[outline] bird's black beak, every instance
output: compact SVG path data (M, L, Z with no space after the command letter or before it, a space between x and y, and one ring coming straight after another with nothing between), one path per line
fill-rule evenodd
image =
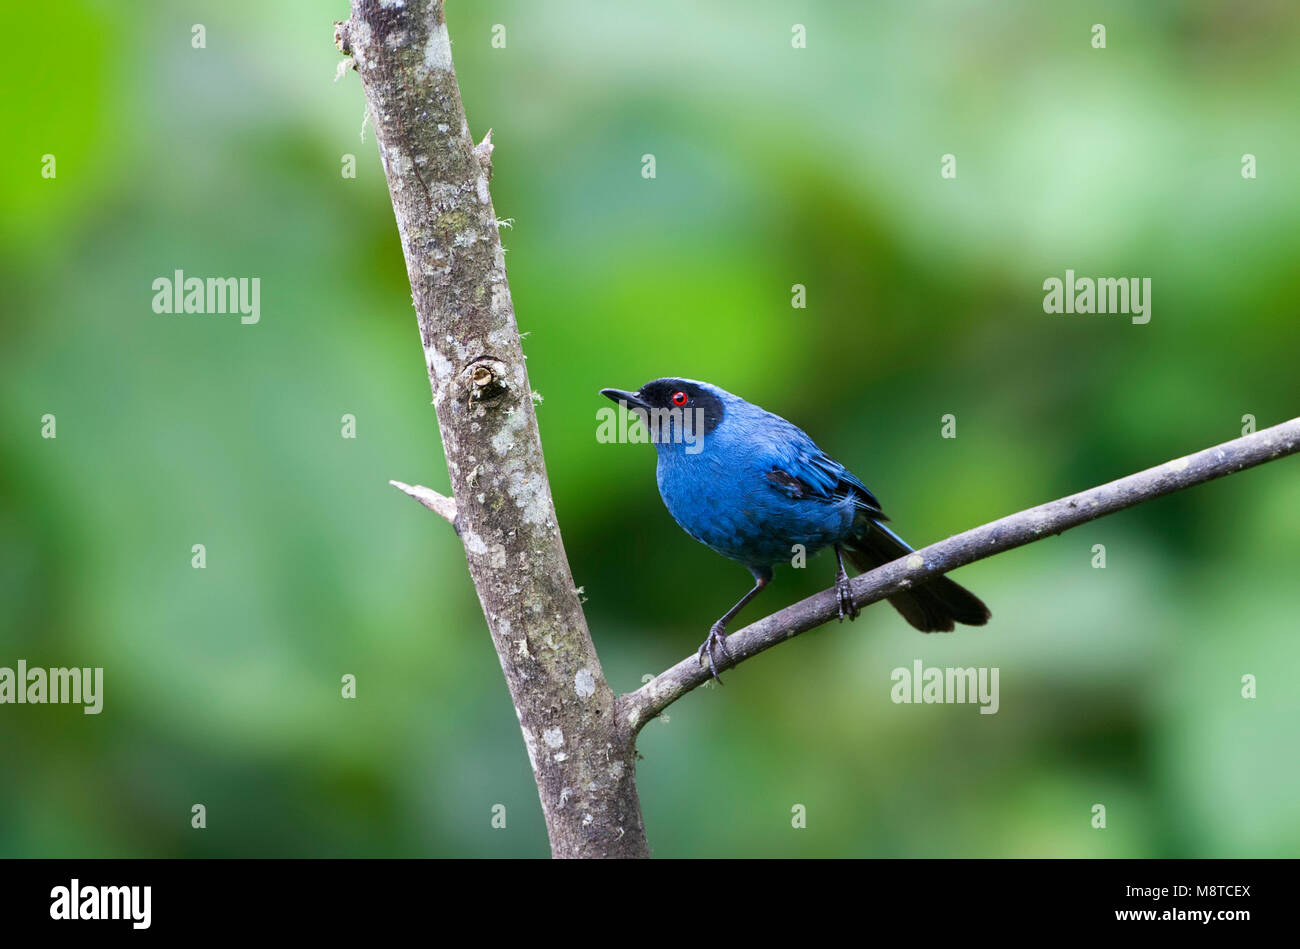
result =
M625 403L628 408L632 410L637 409L647 410L651 407L636 393L611 388L601 389L601 394L614 401Z

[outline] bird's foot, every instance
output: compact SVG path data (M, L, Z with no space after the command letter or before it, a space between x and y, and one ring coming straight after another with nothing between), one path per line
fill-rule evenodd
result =
M839 620L843 621L846 617L852 621L860 615L860 611L853 602L851 586L847 574L842 572L837 574L835 582L835 587L838 603Z
M708 635L698 652L698 661L703 665L707 654L708 664L712 677L721 685L722 681L719 677L713 649L717 648L725 659L732 658L725 644L725 627L721 622L713 624Z

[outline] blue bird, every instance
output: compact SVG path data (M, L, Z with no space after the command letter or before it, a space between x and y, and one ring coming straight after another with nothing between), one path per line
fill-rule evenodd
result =
M840 619L857 617L844 564L845 556L860 573L894 560L913 549L882 523L887 519L873 493L842 465L825 454L806 433L784 419L711 384L680 378L662 378L647 383L636 392L605 388L600 393L635 413L646 427L658 453L657 481L662 500L677 523L694 539L749 569L756 585L714 624L698 653L702 664L707 654L711 674L718 679L715 648L726 656L725 627L771 580L775 564L792 560L800 544L809 556L830 546L837 559L836 588ZM911 625L922 632L953 631L955 622L983 626L992 615L979 598L944 575L889 598L889 602Z

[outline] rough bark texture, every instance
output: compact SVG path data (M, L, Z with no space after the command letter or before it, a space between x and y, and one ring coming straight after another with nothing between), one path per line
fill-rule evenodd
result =
M474 146L461 102L441 0L352 0L352 18L336 26L336 45L355 60L376 134L404 251L455 503L452 514L511 694L535 776L555 857L646 856L648 851L634 780L634 736L615 724L615 697L604 677L584 619L556 521L488 183L491 145Z
M1300 422L1300 417L1112 482L1020 512L951 537L852 579L853 599L859 608L911 587L926 578L1044 538L1125 508L1300 451ZM832 588L759 620L726 638L727 652L733 657L717 664L720 669L730 668L763 651L838 617L837 598ZM691 655L636 691L618 697L618 718L627 728L638 730L670 704L707 681L711 674Z

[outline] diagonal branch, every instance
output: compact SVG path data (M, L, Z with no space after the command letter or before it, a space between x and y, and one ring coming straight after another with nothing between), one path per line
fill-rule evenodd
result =
M456 516L456 506L454 498L449 498L421 485L411 485L395 480L390 480L389 484L397 488L449 522L454 528Z
M1008 516L953 536L852 579L854 604L865 606L912 587L926 579L991 556L1060 533L1110 513L1300 451L1300 417L1094 488ZM759 653L839 616L834 589L820 592L756 622L725 638L730 657L718 669L730 668ZM708 681L711 673L692 656L677 663L641 688L618 698L616 708L620 724L635 731L678 699Z

